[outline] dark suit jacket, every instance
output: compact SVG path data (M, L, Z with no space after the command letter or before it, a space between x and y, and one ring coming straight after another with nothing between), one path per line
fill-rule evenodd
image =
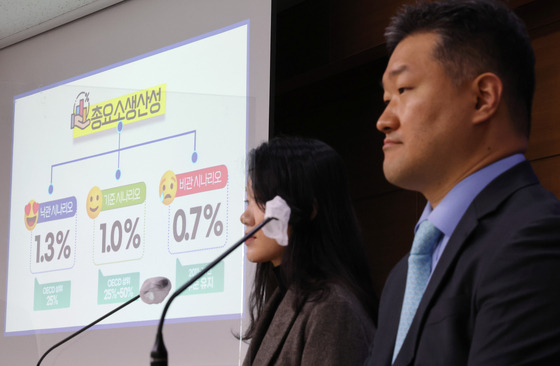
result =
M301 311L295 312L292 306L295 294L289 288L284 297L277 289L268 301L258 323L256 333L252 339L243 365L306 365L321 366L362 365L366 358L375 332L374 324L354 295L343 287L336 285L332 285L329 294L319 302L306 302Z
M557 199L540 185L528 162L523 162L507 171L490 183L474 200L455 229L432 275L400 352L395 361L394 366L413 365L447 366L478 365L498 366L505 365L560 365L560 205ZM379 323L372 354L367 364L390 366L404 294L407 270L407 256L395 267L388 278L380 302Z

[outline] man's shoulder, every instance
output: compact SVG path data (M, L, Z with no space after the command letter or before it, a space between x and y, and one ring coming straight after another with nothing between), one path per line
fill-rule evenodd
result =
M496 178L486 187L481 192L474 200L466 214L474 213L480 218L488 214L492 217L503 215L507 215L513 219L517 218L527 222L546 216L553 218L560 217L560 201L556 196L541 185L529 162L525 161L511 168Z

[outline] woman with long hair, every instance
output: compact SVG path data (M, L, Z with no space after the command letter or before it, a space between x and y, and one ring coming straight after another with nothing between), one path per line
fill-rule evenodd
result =
M265 204L279 195L291 209L288 225L288 244L284 246L265 236L262 229L246 242L247 260L258 263L249 302L251 322L244 336L252 340L243 365L362 365L367 356L375 331L374 320L376 316L377 305L356 218L350 198L344 164L341 158L331 147L317 140L294 138L275 138L251 151L248 160L247 207L240 219L248 231L264 220Z

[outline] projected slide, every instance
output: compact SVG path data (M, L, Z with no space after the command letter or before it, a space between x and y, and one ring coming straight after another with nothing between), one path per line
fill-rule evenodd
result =
M157 276L168 276L176 290L244 234L238 217L243 210L247 137L248 22L243 22L140 57L15 97L6 325L6 335L77 328L90 322L137 295L144 279ZM241 248L200 279L174 302L167 319L191 320L232 318L243 312L243 254ZM147 305L139 301L101 323L104 327L154 323L161 315L162 306ZM76 44L76 52L87 52L87 45Z

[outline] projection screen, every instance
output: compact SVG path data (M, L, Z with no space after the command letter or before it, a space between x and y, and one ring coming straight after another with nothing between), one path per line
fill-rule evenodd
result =
M245 158L248 150L267 138L269 114L271 3L258 0L161 1L129 0L0 51L2 158L3 179L1 229L5 239L1 254L5 266L0 271L3 336L0 345L2 359L9 364L34 364L50 346L137 295L145 280L162 275L170 280L173 292L244 235L244 228L239 221L245 196ZM247 324L246 303L253 267L246 262L242 246L173 301L163 331L171 365L238 365L243 358L247 345L236 337ZM147 364L164 304L149 305L138 300L49 354L42 365Z

